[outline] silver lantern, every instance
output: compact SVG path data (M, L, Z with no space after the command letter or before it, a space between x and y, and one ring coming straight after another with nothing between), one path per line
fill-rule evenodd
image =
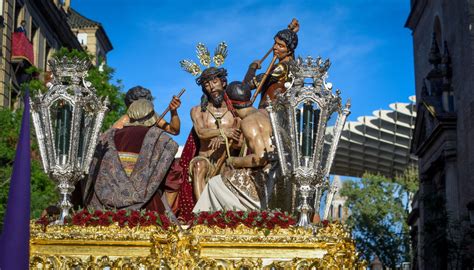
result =
M314 199L315 212L319 210L322 194L326 191L326 199L323 219L327 219L327 214L335 189L329 186L329 175L342 129L350 112L350 106L349 102L343 107L341 103L340 91L332 92L332 84L326 82L327 72L330 66L330 60L323 61L320 57L314 59L308 56L306 59L298 58L294 65L290 65L289 80L285 86L287 91L279 96L267 107L272 125L274 141L278 156L283 181L274 189L283 191L276 196L289 198L283 202L291 207L280 206L280 207L298 211L300 214L298 226L310 226L309 214L313 211L309 200ZM299 204L296 208L296 197L299 197Z
M87 60L64 58L54 58L48 61L53 75L52 82L48 83L48 89L46 93L38 94L31 99L31 105L32 117L37 137L44 170L57 183L61 198L59 203L61 214L57 224L63 224L65 217L69 215L71 207L70 197L77 182L88 172L107 107L108 100L100 101L95 93L95 89L91 87L91 83L85 80L91 63Z

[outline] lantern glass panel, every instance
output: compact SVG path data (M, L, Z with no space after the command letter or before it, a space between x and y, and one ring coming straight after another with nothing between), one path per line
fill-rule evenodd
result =
M288 114L288 109L287 104L282 103L277 101L272 108L275 119L274 117L276 131L274 130L273 136L278 136L281 141L282 152L285 160L280 160L280 162L285 162L287 170L292 170L292 144L294 143L291 136L290 119L291 119Z
M299 165L303 167L311 167L313 153L314 151L314 143L316 139L319 126L320 112L321 112L320 108L317 103L311 100L307 99L299 103L295 109L296 127L297 141L297 145L300 155Z
M79 128L80 136L79 134L78 149L78 156L76 160L77 160L78 164L76 164L80 167L83 167L84 160L87 155L88 147L86 146L90 145L90 142L96 120L96 118L94 114L90 112L84 111L81 117L81 119Z
M55 157L56 164L60 166L65 165L68 163L69 154L71 138L71 128L73 112L73 107L67 100L63 99L59 99L53 102L49 108L50 112L52 131L54 141Z
M327 164L329 151L330 151L331 146L334 142L335 136L334 131L335 133L335 125L337 121L337 120L340 116L338 112L336 111L331 114L330 114L328 119L327 126L324 138L324 144L322 150L322 158L320 159L321 165L320 163L320 168L325 168Z

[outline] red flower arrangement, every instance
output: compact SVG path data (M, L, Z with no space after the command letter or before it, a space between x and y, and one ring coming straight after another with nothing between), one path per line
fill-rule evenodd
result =
M122 210L110 211L112 210L93 210L83 209L73 214L71 219L65 221L65 224L81 226L108 226L115 223L119 226L132 228L138 226L150 226L155 225L167 229L171 224L169 219L166 215L153 211ZM45 216L36 221L36 223L46 226L52 222L53 220Z
M199 225L216 226L222 228L234 228L241 224L251 228L271 230L277 226L281 228L286 228L296 224L295 218L287 213L276 210L260 211L229 211L201 212L195 215L192 220L192 225ZM72 214L72 217L64 222L69 225L84 226L107 226L115 224L121 227L127 227L131 228L139 226L158 226L164 229L168 229L171 224L170 220L166 215L153 211L121 210L95 210L83 209ZM35 222L45 227L55 220L45 216Z
M227 211L205 212L201 212L195 215L193 221L193 225L201 225L216 226L222 228L236 228L240 223L250 228L268 229L272 229L276 226L283 228L288 228L288 227L296 224L295 218L287 213L276 210L260 211L237 211L225 210Z

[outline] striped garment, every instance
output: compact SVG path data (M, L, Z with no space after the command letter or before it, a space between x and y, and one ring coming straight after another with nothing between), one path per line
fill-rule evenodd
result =
M139 154L131 152L118 152L120 162L127 176L130 177L136 164L138 159Z

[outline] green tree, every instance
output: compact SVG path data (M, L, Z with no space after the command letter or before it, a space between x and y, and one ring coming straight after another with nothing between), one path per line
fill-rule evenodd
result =
M2 127L0 130L0 222L0 226L3 227L3 217L5 213L13 162L15 155L15 151L20 129L22 114L21 110L14 111L7 109L0 109L0 124ZM40 161L37 143L36 143L33 130L31 130L32 153L31 170L31 217L39 217L41 211L51 204L58 200L58 195L55 191L55 185L43 171Z
M360 181L346 181L340 193L347 198L346 204L351 213L348 219L348 224L352 229L356 245L365 260L370 261L374 258L374 255L378 256L384 265L395 269L396 265L405 261L410 261L410 244L409 227L406 222L409 212L410 204L414 194L418 187L417 171L414 169L409 169L401 176L391 179L379 175L369 174L364 174Z
M22 110L18 110L14 111L6 108L0 108L0 148L0 228L3 228L3 217L5 213L13 161L21 123ZM31 124L31 143L32 147L31 180L31 218L38 218L43 210L49 205L56 204L59 197L57 192L55 183L43 172L37 143L33 126ZM90 81L100 97L107 97L109 100L109 110L104 120L103 130L109 128L121 115L125 113L125 105L123 99L124 95L121 91L122 87L120 81L112 84L114 70L108 66L104 66L101 72L98 67L92 66L86 79ZM29 88L32 95L39 91L44 92L46 89L44 82L39 79L42 71L32 66L26 71L33 76L30 81L21 86L23 90ZM65 56L69 58L92 59L87 53L76 50L69 51L68 49L62 48L54 56L61 57Z

